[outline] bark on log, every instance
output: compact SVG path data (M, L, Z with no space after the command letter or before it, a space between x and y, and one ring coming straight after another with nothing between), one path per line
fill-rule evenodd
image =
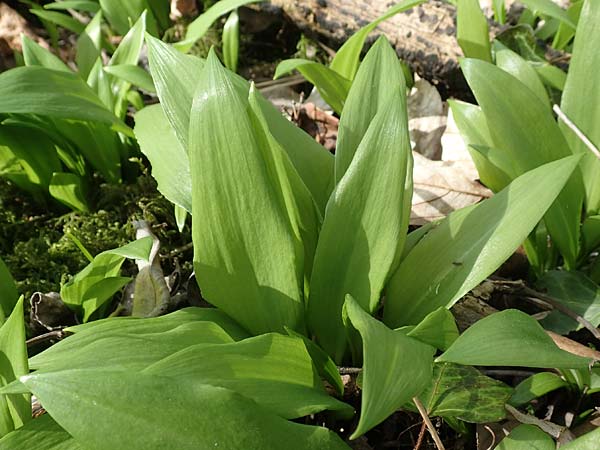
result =
M368 43L372 43L381 33L385 34L396 50L399 57L405 61L422 77L438 85L442 96L470 97L470 92L458 66L458 58L462 56L462 52L456 40L456 30L455 23L456 11L453 6L439 1L430 1L391 18L383 23L371 34ZM315 36L333 48L337 48L359 29L375 19L397 2L388 0L272 0L272 4L281 7L284 13L304 32L310 36Z

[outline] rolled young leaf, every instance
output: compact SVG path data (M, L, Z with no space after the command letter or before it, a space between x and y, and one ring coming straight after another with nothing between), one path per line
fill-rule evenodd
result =
M497 269L523 242L553 202L575 169L579 159L576 155L541 166L521 176L495 196L476 205L456 211L443 220L424 237L403 260L387 286L384 319L388 326L415 325L432 311L442 306L449 308L464 295Z

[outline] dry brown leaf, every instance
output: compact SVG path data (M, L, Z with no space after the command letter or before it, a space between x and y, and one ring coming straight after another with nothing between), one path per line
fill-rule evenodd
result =
M34 32L27 22L19 13L3 2L0 2L0 70L5 70L14 66L14 60L13 51L16 50L20 52L22 50L21 43L21 34L24 34L33 39L45 48L48 48L48 44Z
M176 20L182 17L191 17L197 15L198 11L197 7L196 0L171 0L170 16L172 20Z
M428 222L442 218L446 216L453 211L473 204L492 195L491 191L481 185L473 176L469 162L457 161L432 161L413 151L414 163L413 179L414 185L414 190L410 223L414 225L422 225Z

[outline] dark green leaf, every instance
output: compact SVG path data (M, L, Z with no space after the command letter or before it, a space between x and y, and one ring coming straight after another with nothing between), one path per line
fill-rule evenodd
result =
M47 413L40 417L27 423L21 428L12 432L0 439L0 448L17 450L18 449L55 450L85 450L76 441L51 418Z
M567 386L569 384L559 376L553 373L547 372L542 372L529 377L517 385L508 403L516 407L523 405L554 390Z

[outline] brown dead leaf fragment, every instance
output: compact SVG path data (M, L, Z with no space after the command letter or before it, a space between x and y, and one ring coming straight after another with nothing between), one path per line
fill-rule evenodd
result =
M414 185L414 192L412 202L412 208L410 221L411 225L422 225L431 221L443 218L453 211L476 203L485 198L491 197L492 192L473 179L467 163L460 161L432 161L413 151L414 163L413 179Z
M312 103L306 103L299 106L292 114L292 120L301 128L313 137L330 152L334 152L337 140L339 119L332 115L318 108Z
M170 14L171 20L176 20L182 17L192 17L197 15L198 11L196 0L171 0Z

